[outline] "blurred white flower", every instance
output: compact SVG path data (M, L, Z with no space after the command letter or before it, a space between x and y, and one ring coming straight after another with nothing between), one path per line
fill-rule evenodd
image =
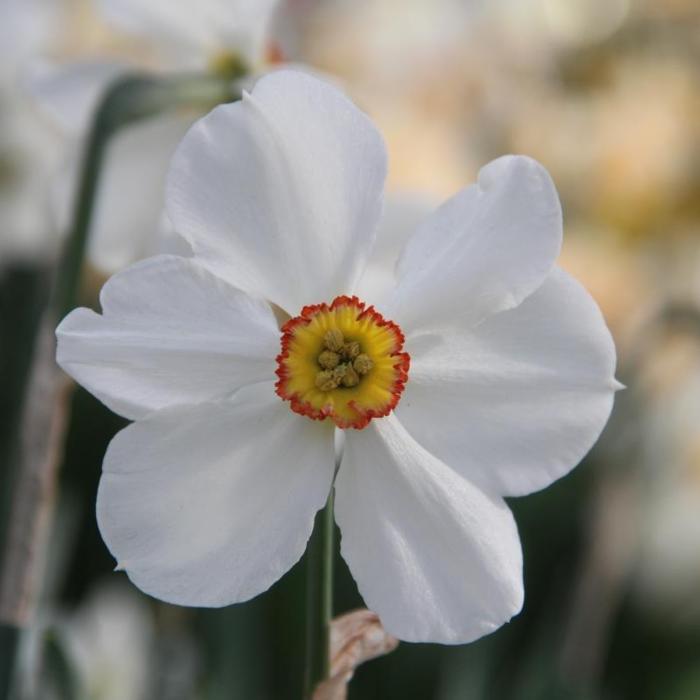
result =
M22 698L51 698L65 697L65 693L59 693L54 683L56 668L50 657L49 639L52 646L57 647L76 690L76 698L95 700L140 700L150 697L149 692L153 680L155 631L153 615L146 599L123 581L98 582L76 608L63 609L44 606L32 620L21 643L17 665L16 696Z
M116 29L130 35L143 38L155 51L162 64L172 70L202 70L223 59L238 57L252 65L259 63L268 38L268 28L279 0L189 0L177 2L169 0L152 0L147 3L136 0L97 0L97 6L104 18Z
M700 583L700 552L697 545L700 535L700 437L697 429L700 419L700 376L697 347L693 347L694 369L682 371L662 394L650 402L644 425L643 462L645 469L641 504L642 512L638 567L634 581L639 600L670 624L684 626L700 624L700 605L697 594ZM677 365L682 365L677 352L675 357Z
M81 152L81 143L100 98L109 84L119 76L131 70L164 72L202 70L218 71L225 75L245 64L251 70L260 69L268 59L282 60L281 47L289 45L288 36L295 28L293 9L281 2L287 20L278 36L271 35L274 13L281 0L207 0L203 2L172 2L165 0L144 3L131 0L100 0L98 6L103 16L115 29L143 40L146 50L143 54L131 51L63 65L45 61L34 63L31 89L40 105L62 130L68 141L67 161L57 179L55 207L62 229L68 228ZM168 251L173 233L162 216L163 186L168 164L177 144L199 113L181 112L151 118L124 129L111 143L103 178L98 192L95 220L91 230L88 254L94 265L106 272L114 272L150 253Z
M48 173L58 159L60 144L58 136L42 118L20 87L20 73L25 61L50 44L56 33L60 31L60 2L36 0L0 0L0 43L1 49L0 74L0 265L15 259L50 255L55 249L48 197Z
M194 249L194 258L155 257L115 275L102 289L102 316L84 308L72 312L58 328L58 363L109 407L136 422L115 437L106 454L97 505L99 527L110 549L136 586L164 600L186 605L219 606L249 599L267 589L303 555L316 512L326 501L334 479L336 430L345 429L336 486L336 519L342 533L341 550L369 607L379 614L388 633L405 640L462 643L491 632L519 611L523 599L521 550L516 525L504 498L542 489L576 465L599 435L613 403L615 350L597 305L579 284L554 265L561 243L561 211L556 191L545 169L530 158L507 156L482 168L478 183L459 192L419 225L402 251L378 245L383 263L373 262L374 233L381 211L386 158L383 140L368 118L336 89L302 73L283 71L264 77L240 103L219 107L190 130L174 158L167 193L168 216ZM271 304L291 318L279 329ZM357 281L375 264L370 287ZM371 290L389 290L374 299Z
M149 676L154 661L152 652L154 632L152 615L146 601L127 588L117 584L103 584L96 587L89 597L74 614L64 617L57 627L70 661L74 665L82 692L82 697L98 700L137 700L149 697Z
M156 253L181 251L172 249L172 242L178 238L163 212L163 192L167 167L177 144L191 125L196 115L187 112L168 114L144 120L117 132L109 145L105 167L102 173L87 250L90 261L100 270L110 272L122 269L135 261ZM70 176L60 176L56 179L53 194L53 203L57 218L65 229L70 223L81 153L74 143L67 167Z

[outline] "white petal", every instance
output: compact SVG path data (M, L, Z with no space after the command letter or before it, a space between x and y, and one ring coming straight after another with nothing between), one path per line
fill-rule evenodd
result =
M476 484L504 495L522 495L543 488L572 469L596 441L610 414L615 390L620 386L614 381L615 353L613 342L597 305L579 283L556 267L542 286L515 309L492 316L471 331L457 331L408 339L406 346L412 357L409 379L397 411L405 427L426 448Z
M193 252L188 242L175 230L165 212L161 212L155 241L156 251L159 254L164 254L175 255L181 257L193 257Z
M101 294L102 316L86 308L77 309L67 316L57 329L57 362L74 378L115 412L134 420L155 410L226 396L243 385L274 378L275 355L279 349L279 330L269 304L251 298L218 279L189 259L164 256L143 261L112 277L104 286Z
M560 249L562 233L561 208L555 188L546 170L534 160L520 156L504 156L481 168L477 183L461 191L436 211L410 240L399 264L399 282L389 305L391 318L402 326L403 330L435 328L456 322L471 327L491 314L514 307L540 285L552 267Z
M250 60L256 60L268 28L271 16L279 0L200 0L196 2L175 2L171 0L100 0L99 4L105 18L121 30L136 35L141 35L160 46L175 62L175 66L205 67L208 60L221 51L237 51Z
M89 236L87 253L91 263L105 274L112 274L143 258L163 252L180 254L184 251L191 256L191 247L174 232L171 223L163 224L165 217L163 211L164 183L170 161L178 143L193 121L192 115L178 113L159 116L143 120L118 132L110 141L98 189L94 215ZM74 148L62 164L60 173L53 178L52 209L57 226L63 233L70 228L82 154L78 148ZM177 244L169 245L176 236Z
M120 75L128 71L128 66L123 63L103 61L86 61L60 65L48 62L36 61L31 67L27 76L28 88L40 107L59 127L66 135L75 136L81 135L88 126L102 96L109 85Z
M315 19L317 19L319 10L323 10L324 0L281 0L276 3L276 8L268 25L269 45L275 49L279 54L278 58L288 67L295 64L302 65L309 32L313 32ZM308 65L304 68L309 69Z
M313 526L314 514L324 505L330 489L334 470L333 429L327 423L317 423L293 413L275 394L273 384L264 383L241 389L232 401L166 410L130 426L117 435L107 450L97 498L98 522L102 536L120 566L140 589L158 598L177 604L216 607L246 600L266 590L302 556Z
M110 144L98 193L94 220L90 236L88 254L92 262L100 269L109 273L117 271L138 260L158 252L158 231L163 209L165 179L170 161L178 144L193 121L192 115L186 113L164 115L142 121L118 133Z
M59 32L64 29L66 10L63 3L31 0L2 0L0 7L2 14L2 22L0 22L0 43L3 59L0 68L0 80L13 80L15 76L15 69L24 67L50 46Z
M416 443L393 415L375 420L363 431L347 431L345 450L336 481L336 518L342 532L341 551L369 608L378 613L386 630L400 639L419 642L460 643L470 642L498 628L520 610L523 601L522 556L517 529L510 510L503 501L486 495Z
M262 63L264 50L269 39L269 34L275 10L279 4L279 0L209 0L208 3L211 7L209 15L209 23L216 33L216 46L225 51L238 50L250 63L257 64ZM195 11L201 11L202 6L198 4Z
M377 231L376 241L362 276L354 292L362 299L382 311L382 302L386 300L396 285L396 269L400 256L409 238L434 208L430 199L423 194L403 192L387 195L381 219Z
M175 228L190 242L199 259L239 288L266 298L295 316L305 304L329 301L353 287L369 254L381 208L381 197L386 168L386 155L382 139L367 117L334 87L300 72L281 71L265 76L241 102L218 107L190 130L176 154L168 182L167 209Z
M111 24L119 31L144 38L175 57L178 49L182 55L174 67L177 68L186 67L200 68L205 65L204 47L212 41L211 30L208 31L205 20L207 14L197 12L200 3L184 2L174 2L170 0L152 0L145 2L138 0L97 0L98 8L105 20ZM209 3L204 0L201 4L205 6Z

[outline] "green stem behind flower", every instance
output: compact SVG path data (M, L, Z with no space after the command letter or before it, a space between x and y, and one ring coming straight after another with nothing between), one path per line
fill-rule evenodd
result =
M188 75L163 78L138 75L119 77L107 91L96 113L88 136L73 213L72 224L56 280L52 308L57 320L63 317L75 307L84 255L91 226L107 147L113 135L120 129L132 123L182 106L210 108L220 103L240 99L240 92L232 81L209 75Z
M310 700L317 685L330 676L330 625L332 617L333 599L334 526L333 504L334 494L332 489L324 509L317 514L314 529L307 552L306 591L306 658L304 688L304 699Z
M9 697L13 663L21 631L27 618L38 542L45 528L66 422L53 430L54 417L68 411L68 395L54 362L53 333L56 323L76 306L85 254L106 154L111 138L121 129L139 120L182 107L209 109L220 103L240 99L240 91L230 78L200 74L163 77L135 75L121 77L108 88L94 116L85 147L69 234L55 280L48 308L39 326L39 345L49 351L37 352L33 338L27 346L33 361L27 382L21 393L28 400L15 402L23 425L24 446L35 443L39 448L19 454L12 486L12 507L7 516L7 525L0 528L3 537L0 566L0 700Z

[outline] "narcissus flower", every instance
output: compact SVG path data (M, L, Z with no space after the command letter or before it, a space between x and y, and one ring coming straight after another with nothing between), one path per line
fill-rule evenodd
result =
M107 545L136 586L159 598L184 605L220 606L248 599L267 589L303 555L317 511L324 505L334 482L335 432L345 432L335 487L335 515L342 534L341 550L369 607L378 612L388 632L404 640L464 643L494 630L519 611L523 601L522 554L516 525L504 498L539 490L572 469L595 441L607 419L615 392L613 343L598 308L581 286L554 264L561 244L561 210L555 189L545 169L530 158L507 156L482 168L477 183L461 191L418 225L401 253L390 241L374 241L381 210L387 158L381 137L367 117L333 87L299 72L281 71L263 78L242 102L218 107L189 131L174 158L167 193L167 214L195 251L193 259L163 256L146 260L112 277L101 292L102 315L79 308L58 327L58 362L111 409L135 422L116 436L107 452L97 500L98 523Z
M205 71L232 78L260 70L271 63L294 59L295 32L310 4L282 0L150 0L146 3L132 0L98 0L96 10L107 24L132 40L125 51L113 49L104 54L66 63L42 60L28 67L31 89L38 104L65 138L66 155L54 188L54 214L62 231L68 229L82 153L81 145L103 93L120 76L135 72L168 75L179 72ZM183 246L162 214L163 187L170 158L189 126L204 113L198 109L148 117L121 130L111 142L98 194L88 249L89 260L108 275L156 252L171 252ZM142 51L134 50L133 42L140 42Z

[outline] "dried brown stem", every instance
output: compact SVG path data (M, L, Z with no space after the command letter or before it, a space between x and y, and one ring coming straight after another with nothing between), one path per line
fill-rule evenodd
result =
M312 700L344 700L347 696L347 686L358 666L367 661L389 653L397 647L399 642L385 631L378 616L369 610L360 609L334 619L331 624L331 664L330 677L316 688Z
M575 685L595 687L599 680L607 651L611 626L623 595L634 552L639 519L635 481L626 474L607 475L599 484L589 525L589 541L583 557L578 584L574 592L570 618L566 627L564 642L561 650L560 667L564 677Z
M42 321L29 379L29 388L22 418L18 467L0 573L0 623L23 628L27 623L35 590L36 571L42 559L40 555L44 544L55 489L56 475L63 444L63 436L66 428L71 383L55 364L55 344L53 316L47 313Z

